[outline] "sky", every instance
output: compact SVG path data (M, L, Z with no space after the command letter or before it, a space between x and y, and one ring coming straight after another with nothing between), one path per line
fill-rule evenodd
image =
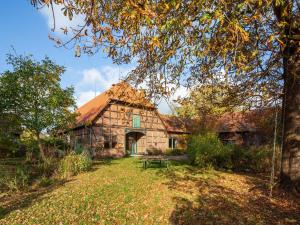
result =
M79 57L75 57L74 49L58 48L55 45L48 37L53 27L53 21L51 11L46 7L40 10L35 9L31 4L29 0L12 0L3 2L0 9L0 24L1 28L0 39L0 73L11 68L6 63L6 54L14 52L25 55L32 54L35 60L40 60L47 56L58 64L66 67L66 72L62 75L62 79L61 83L62 87L73 86L75 89L75 96L78 107L96 96L95 95L107 90L113 83L116 83L124 76L134 68L133 64L119 66L112 63L111 59L101 52L92 56L88 56L83 54ZM56 27L70 26L82 23L82 18L79 16L70 21L62 15L60 8L55 6ZM177 96L185 96L187 92L184 88L180 88L167 103L164 99L158 104L158 110L162 113L170 114L174 111L169 106ZM64 37L58 28L54 33L59 37Z

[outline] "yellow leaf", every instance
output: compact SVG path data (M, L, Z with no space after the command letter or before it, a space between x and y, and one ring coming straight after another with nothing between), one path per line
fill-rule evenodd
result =
M154 38L153 36L150 44L153 46L158 47L162 46L161 45L160 42L158 38L159 37L154 36Z

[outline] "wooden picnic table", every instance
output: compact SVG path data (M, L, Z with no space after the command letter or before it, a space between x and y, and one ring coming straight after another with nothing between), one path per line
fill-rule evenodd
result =
M169 165L169 159L163 156L146 156L142 158L143 166L144 169L147 169L148 166L154 163L159 164L160 164L160 167L162 167L163 163L168 169Z

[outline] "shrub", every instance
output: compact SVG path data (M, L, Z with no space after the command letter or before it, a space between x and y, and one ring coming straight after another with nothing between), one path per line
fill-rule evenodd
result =
M64 139L56 137L50 136L42 139L43 148L45 149L48 157L61 157L65 156L67 151L71 148L70 146Z
M224 145L218 138L215 134L211 133L201 135L191 136L188 142L188 149L187 149L190 159L192 163L201 167L208 167L210 166L222 168L227 168L227 169L232 167L231 157L232 151L232 145Z
M234 170L241 171L261 172L265 172L270 171L271 166L272 148L273 147L266 146L262 146L253 148L249 147L248 148L244 147L235 146L232 157L233 167Z
M183 155L187 153L187 151L188 150L179 148L176 148L172 149L167 149L166 151L166 155L173 156Z
M31 132L26 131L24 132L23 132L20 138L21 138L21 142L24 147L26 151L26 155L27 161L32 161L30 162L37 160L39 155L39 150L38 143L35 137L34 136Z
M46 177L50 177L51 176L57 171L58 165L57 159L49 158L48 158L46 162L40 162L36 165L34 169L35 169L38 176Z
M77 143L74 150L76 154L80 154L84 152L85 150L82 144L78 143Z
M40 179L39 177L38 184L38 185L42 187L46 187L52 185L55 181L55 179L44 176L43 175Z
M0 170L0 191L5 188L5 183L6 185L5 179L6 177L4 172Z
M30 175L28 171L28 167L24 166L18 166L17 168L16 175L16 177L15 175L18 185L18 186L23 187L27 186L29 182Z
M84 151L83 153L79 154L71 153L63 158L60 162L59 164L58 171L62 178L63 177L64 178L72 176L84 171L88 171L91 167L92 166L92 162L87 153Z
M15 171L10 171L2 172L0 175L0 186L2 189L6 189L14 191L23 189L28 186L30 180L30 176L28 167L23 165L18 165Z
M20 143L17 137L13 137L12 135L4 135L0 130L0 158L12 157L19 156L23 156L23 152L22 152L20 147Z

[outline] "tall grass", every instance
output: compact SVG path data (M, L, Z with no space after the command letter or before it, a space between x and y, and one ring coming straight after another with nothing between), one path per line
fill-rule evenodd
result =
M85 150L82 154L71 153L63 158L60 162L58 168L58 172L61 177L66 178L77 174L81 172L87 171L90 169L92 165L92 161L86 151Z
M16 165L15 171L1 171L0 174L0 189L15 191L18 191L23 189L27 187L30 181L30 170L28 166L20 164L22 165Z
M50 185L56 181L62 178L64 179L90 169L92 165L92 161L86 151L82 152L84 153L78 154L74 152L66 156L60 160L57 158L48 158L47 162L39 162L31 163L25 160L21 160L9 161L9 165L5 160L0 161L0 191L20 191L25 190L31 187L36 187L40 186L44 187Z

